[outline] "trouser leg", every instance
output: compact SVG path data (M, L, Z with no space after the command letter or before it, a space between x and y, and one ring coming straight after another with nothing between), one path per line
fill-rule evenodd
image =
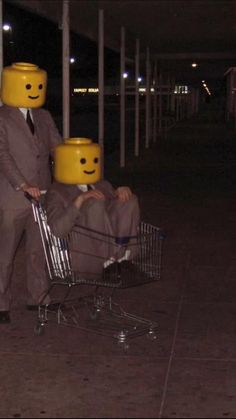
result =
M5 210L1 209L0 214L0 310L9 310L11 301L11 277L13 269L13 264L16 251L18 245L22 236L24 230L25 222L25 213L20 210Z
M114 240L112 244L111 236L113 236L113 232L110 220L106 210L106 205L105 201L92 199L85 202L78 218L78 224L94 231L88 231L81 229L77 245L78 251L74 253L73 258L74 262L73 266L76 266L81 273L81 274L91 278L93 274L98 275L102 273L105 260L109 259L114 253ZM96 233L97 230L100 233Z
M136 238L131 238L137 236L139 223L140 223L140 210L138 201L137 196L133 195L127 202L123 202L117 199L111 200L107 205L107 210L114 234L117 238L131 237L127 245L120 248L121 253L128 249L131 251L131 255L134 256L137 250L137 242ZM119 255L122 256L122 254Z
M26 232L26 244L27 276L27 288L29 294L27 304L38 304L47 291L49 286L48 276L47 276L45 263L46 264L44 252L42 242L38 225L35 221L31 209L30 210L27 219L25 228ZM49 296L42 302L45 304L50 302Z
M113 230L116 236L120 237L125 236L133 236L137 234L137 229L139 224L140 218L140 213L138 201L137 197L134 194L127 202L123 202L117 199L112 200L108 202L107 206L107 210L112 227Z

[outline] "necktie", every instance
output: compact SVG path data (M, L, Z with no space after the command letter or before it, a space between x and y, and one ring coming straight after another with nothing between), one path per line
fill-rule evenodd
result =
M29 110L29 109L27 110L26 121L30 129L32 134L34 134L34 125L32 120L31 117Z

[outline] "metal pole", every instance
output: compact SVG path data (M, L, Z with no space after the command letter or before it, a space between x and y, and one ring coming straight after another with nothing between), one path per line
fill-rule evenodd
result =
M168 115L170 111L170 107L171 91L171 78L169 73L168 72L167 81L167 111Z
M196 89L196 100L195 104L196 102L195 107L195 113L197 114L199 111L199 89Z
M172 114L175 114L175 92L174 94L175 88L175 80L173 77L171 80L171 97L170 110Z
M136 39L136 46L135 65L135 156L139 156L139 142L140 138L139 123L139 79L138 81L139 75L139 69L140 49L140 44L138 39Z
M120 59L120 166L123 167L125 166L125 81L124 77L125 67L125 28L121 26L121 38Z
M0 28L1 26L0 35L0 74L2 74L3 66L3 28L3 13L2 0L0 0Z
M98 86L99 90L98 97L98 105L99 121L99 125L98 127L99 131L98 136L99 144L101 148L102 156L102 166L101 164L102 171L102 175L104 170L104 11L99 9L99 34L98 39L99 37L98 50L98 68L99 72L98 77Z
M161 135L162 131L162 74L160 71L159 76L159 135Z
M157 137L157 87L158 89L157 82L157 61L155 61L154 70L154 93L153 110L153 142L156 143Z
M63 0L62 36L63 40L62 39L62 44L63 55L62 59L63 63L63 138L69 138L70 134L70 66L70 51L69 28L69 0Z
M148 148L149 148L150 133L150 54L149 47L147 47L146 50L146 124L145 147Z

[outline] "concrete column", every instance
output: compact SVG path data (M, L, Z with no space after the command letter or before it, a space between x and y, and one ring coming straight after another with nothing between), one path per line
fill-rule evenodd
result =
M161 136L162 132L162 115L163 111L162 106L162 74L160 70L159 77L159 126L158 130L159 132L159 136Z
M139 150L140 134L140 130L139 126L140 122L139 109L139 83L138 79L140 75L139 72L140 48L140 44L138 39L136 39L136 44L135 65L135 148L134 153L136 157L139 155Z
M102 174L104 169L104 14L103 10L99 10L98 19L98 90L99 88L98 97L98 141L101 148L102 156Z
M3 67L3 28L2 30L3 24L3 9L2 0L0 0L0 28L1 26L0 35L0 74L2 73Z
M145 147L148 148L149 148L150 136L150 54L149 47L147 47L146 50L146 120L145 127L146 125L145 143Z
M124 77L125 67L125 28L121 26L121 35L120 56L120 165L121 167L125 167L125 81Z
M153 106L153 142L156 143L157 139L157 90L158 86L157 77L157 63L155 60L154 69L154 73L153 77L154 81L154 89Z
M63 0L63 5L62 28L62 45L63 77L63 138L68 138L70 135L70 51L69 28L69 0Z

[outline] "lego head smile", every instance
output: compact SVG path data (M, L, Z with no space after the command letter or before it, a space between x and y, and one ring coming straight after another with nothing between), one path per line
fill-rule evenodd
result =
M101 174L101 168L100 163L101 155L100 146L89 139L85 138L68 138L64 144L57 145L55 152L54 176L57 181L68 184L90 184L95 183L100 180Z
M84 169L83 172L84 173L87 175L91 175L95 173L96 171L96 169L90 170ZM87 159L83 157L83 158L80 159L80 161L81 165L85 165L89 164L89 163L88 159ZM97 165L99 161L99 158L98 157L94 157L93 161L94 165ZM91 162L90 163L91 165Z
M1 98L2 102L5 104L16 107L35 108L41 107L45 101L46 93L47 75L45 71L41 69L36 65L29 63L15 63L10 66L3 69L2 75Z

